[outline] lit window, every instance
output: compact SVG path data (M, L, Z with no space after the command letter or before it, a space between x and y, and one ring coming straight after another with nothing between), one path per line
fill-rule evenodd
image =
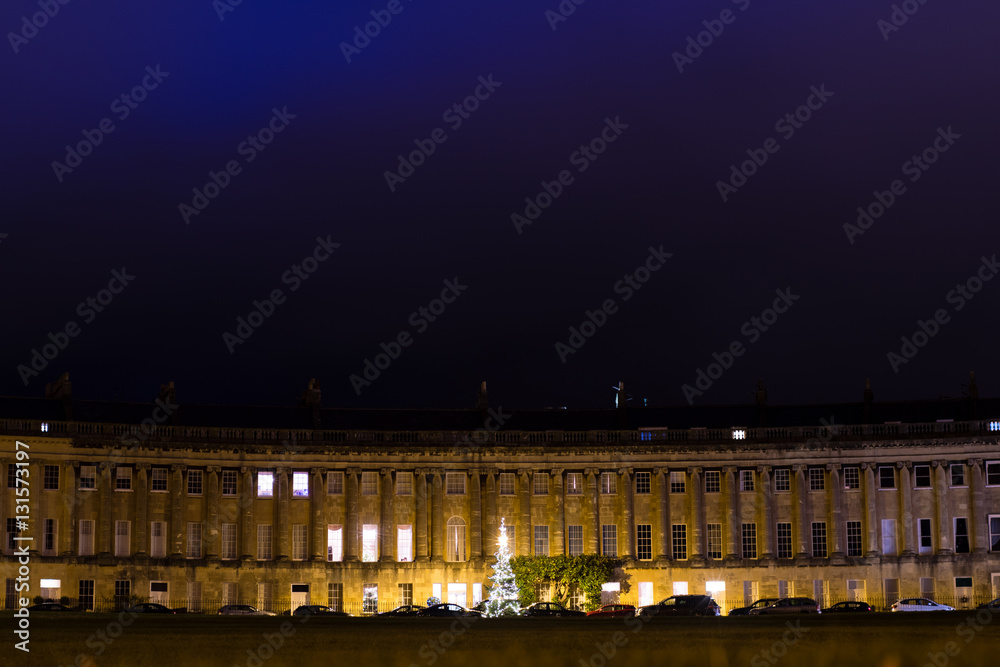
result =
M413 560L412 547L412 525L402 525L397 527L397 559L401 562L408 562Z
M451 517L447 523L447 561L466 561L466 538L465 523L463 519L459 517Z
M746 437L746 431L743 429L734 429L732 433L734 440L744 440Z
M1000 431L1000 421L991 421L989 424L989 430L992 431Z
M49 430L49 424L45 422L44 422L42 423L41 424L41 432L48 432Z
M309 486L308 471L295 471L293 474L293 497L308 497L309 493Z
M616 482L615 473L606 472L601 474L601 494L616 494Z
M378 526L375 524L364 524L362 532L362 562L374 562L378 560Z
M339 562L343 560L343 529L341 525L328 525L328 561L333 562Z
M274 477L272 472L258 472L257 485L257 497L273 497L273 493Z
M579 495L583 493L583 486L582 473L567 473L566 492L567 495Z

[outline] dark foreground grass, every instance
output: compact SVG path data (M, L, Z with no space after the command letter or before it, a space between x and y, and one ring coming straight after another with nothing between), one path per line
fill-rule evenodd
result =
M958 665L1000 666L1000 618L984 612L977 622L975 612L697 619L468 619L464 622L447 619L346 619L315 617L225 617L192 615L128 617L110 614L38 613L31 616L30 655L14 649L15 620L9 612L0 615L5 640L0 652L0 665L100 667L182 665L186 667L264 667L322 665L409 667L468 665L475 667L513 667L539 665L586 667L627 666L767 667L777 665L910 667Z

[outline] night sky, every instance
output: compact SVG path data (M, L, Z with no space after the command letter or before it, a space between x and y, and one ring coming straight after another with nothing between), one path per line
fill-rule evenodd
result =
M979 0L807 3L792 0L439 2L291 2L184 0L166 3L11 0L0 11L6 53L0 52L4 213L2 231L4 395L43 396L46 384L68 370L76 398L150 401L173 379L179 403L295 404L310 378L319 379L325 407L473 407L479 382L488 381L491 402L512 408L611 407L619 380L637 402L659 405L746 403L764 378L771 404L860 401L867 376L878 400L960 397L972 369L984 396L996 395L1000 374L996 329L1000 292L997 221L1000 4Z

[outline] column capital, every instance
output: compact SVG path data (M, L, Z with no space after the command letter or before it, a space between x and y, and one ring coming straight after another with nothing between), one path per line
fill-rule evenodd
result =
M77 468L81 467L81 462L78 460L74 460L69 462L69 465L73 467L73 468Z
M723 468L722 469L724 473L728 475L737 473L738 468L735 466L723 466Z
M360 468L356 467L353 467L345 469L345 474L350 475L360 475L362 471L361 470Z
M395 472L395 468L384 467L386 468L381 468L380 473L383 476L390 475Z
M517 470L517 474L522 477L527 477L530 473L534 472L532 470L524 468L522 468Z
M801 473L804 474L808 466L804 464L794 464L792 467L793 471L797 474Z
M554 477L561 477L564 472L564 469L558 468L554 468L550 470L550 475Z
M140 470L147 471L151 468L151 464L149 463L139 463L135 464L136 469Z
M255 467L245 466L241 466L240 469L241 474L253 474L257 471Z
M276 473L280 475L286 475L290 472L290 468L286 467L280 467L276 469Z
M897 469L901 470L905 467L907 470L912 468L912 461L898 461L895 465Z
M761 466L757 466L757 472L763 474L769 474L772 470L772 466L767 465L763 465Z
M943 460L935 460L931 462L932 467L936 468L948 468L948 462Z
M634 469L632 468L621 468L616 472L621 476L629 475L630 476L634 474Z
M112 462L101 462L97 465L102 472L116 469L116 463Z
M221 470L221 466L206 466L206 471L211 474L212 473L217 474L222 471Z
M313 468L311 472L315 475L325 476L327 472L327 468Z
M978 467L981 468L984 464L984 459L968 459L967 464L970 468L974 468Z
M832 472L836 471L836 473L840 471L842 467L840 463L827 463L825 467L827 471Z
M700 467L688 467L686 471L690 474L701 474L704 468Z
M659 475L665 475L669 473L669 468L667 467L655 467L653 470L654 474Z
M486 468L482 470L483 474L484 474L491 477L497 475L498 473L498 469L494 467L490 467L492 468Z
M584 474L590 476L595 476L599 474L601 469L597 468L585 468L584 470Z
M170 467L171 472L184 472L187 470L187 466L183 464L172 464Z

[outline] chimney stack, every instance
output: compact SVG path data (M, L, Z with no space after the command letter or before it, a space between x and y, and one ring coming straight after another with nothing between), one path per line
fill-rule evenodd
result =
M873 403L873 392L871 386L870 378L866 378L865 382L863 416L863 423L868 424L871 420L871 411Z
M756 403L758 414L758 427L765 427L767 424L767 418L766 414L767 406L767 391L763 379L759 379L756 394Z
M970 415L971 419L978 419L978 389L974 371L970 371L969 376L968 395L970 407Z

